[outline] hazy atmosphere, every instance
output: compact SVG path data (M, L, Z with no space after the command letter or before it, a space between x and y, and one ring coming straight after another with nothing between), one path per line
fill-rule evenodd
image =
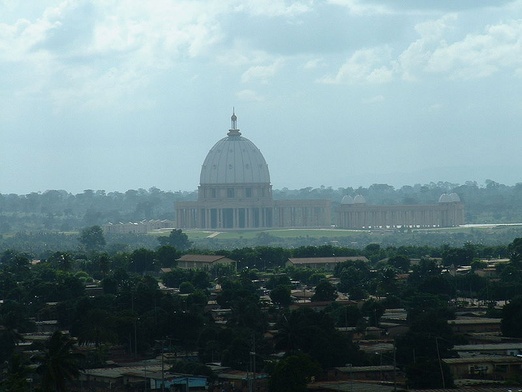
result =
M367 186L373 183L387 183L396 186L442 180L456 182L493 180L507 184L520 183L522 104L522 1L442 0L381 1L377 0L283 1L279 0L161 1L30 1L0 0L0 193L26 193L60 188L74 193L87 189L122 190L155 187L171 191L197 189L202 161L213 144L228 132L233 106L243 135L253 141L261 150L268 163L274 188Z

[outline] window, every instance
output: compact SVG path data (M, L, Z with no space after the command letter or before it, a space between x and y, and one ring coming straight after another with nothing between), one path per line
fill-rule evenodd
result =
M245 195L247 198L251 198L252 196L252 188L246 188L245 191Z
M235 196L235 192L234 188L228 188L227 191L227 197L229 198L233 198Z

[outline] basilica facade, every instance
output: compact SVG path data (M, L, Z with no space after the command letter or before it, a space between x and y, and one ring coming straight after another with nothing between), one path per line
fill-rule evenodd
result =
M273 200L268 166L260 150L248 139L243 136L237 126L237 117L234 113L231 118L231 127L225 137L217 142L211 149L204 160L201 170L197 202L178 202L176 207L177 227L182 228L219 229L240 229L290 227L324 227L331 224L331 211L330 202L326 200Z
M231 120L231 126L226 136L217 142L209 151L202 165L198 190L198 200L193 202L178 202L176 206L176 222L178 228L191 229L209 229L213 230L228 229L283 228L308 228L336 226L340 228L353 229L391 228L402 227L449 227L464 224L463 206L457 194L442 195L438 203L430 205L402 205L384 206L368 205L362 196L345 196L333 214L330 200L273 200L268 166L260 150L248 139L243 136L237 126L237 116L233 113Z

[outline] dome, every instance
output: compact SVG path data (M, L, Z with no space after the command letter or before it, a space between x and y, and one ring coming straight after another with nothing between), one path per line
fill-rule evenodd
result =
M452 194L449 194L450 201L453 202L459 202L461 201L459 195L455 193L450 193Z
M450 195L449 195L445 193L443 194L439 197L439 203L446 203L451 202L451 200Z
M236 124L237 118L234 112L231 118L232 126L226 137L218 141L211 149L207 155L202 166L200 178L200 185L219 184L241 184L245 183L258 184L262 183L269 184L270 178L268 166L260 150L248 139L241 136L241 132L237 129Z
M354 204L362 204L366 203L366 202L365 198L361 195L356 195L354 199Z
M346 195L342 198L341 203L342 204L353 204L354 202L353 198L351 196L347 195Z

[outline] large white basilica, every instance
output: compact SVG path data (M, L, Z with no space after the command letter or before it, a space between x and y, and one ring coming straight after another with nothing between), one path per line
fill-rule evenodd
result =
M233 113L231 120L231 127L226 137L220 140L212 147L202 165L198 193L198 202L179 202L176 207L177 219L177 226L181 228L224 229L238 229L284 227L323 227L331 225L331 211L330 202L326 200L273 200L268 166L260 150L248 139L242 136L237 126L237 116Z
M338 210L333 215L330 200L273 200L268 166L260 150L248 139L243 136L237 126L237 116L233 113L231 119L231 127L225 137L217 142L210 150L202 165L198 193L198 200L194 202L178 202L176 206L177 227L182 228L217 229L283 228L328 227L334 224L341 228L362 229L400 227L444 227L457 226L464 223L463 206L457 194L442 195L437 204L429 205L399 206L381 206L367 205L365 200L359 195L352 199L349 195L344 198Z

